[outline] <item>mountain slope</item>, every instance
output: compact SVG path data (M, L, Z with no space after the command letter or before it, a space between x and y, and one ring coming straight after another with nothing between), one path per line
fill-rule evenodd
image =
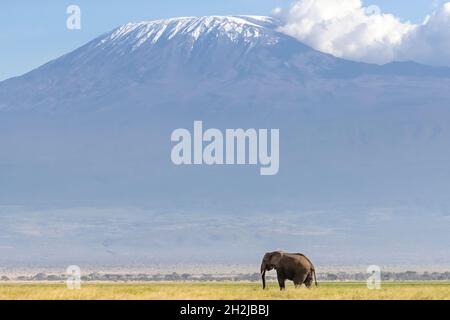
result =
M62 108L64 104L89 104L89 99L95 99L111 92L119 91L129 97L128 88L138 91L152 85L170 82L183 85L195 78L231 79L246 71L240 66L259 63L252 58L252 49L277 46L281 35L274 31L275 25L270 18L228 17L205 17L203 18L181 18L125 25L94 40L81 48L21 77L4 82L0 85L1 109L40 108L46 110ZM246 69L250 72L255 69L247 65ZM17 94L21 96L20 100L16 99ZM247 62L242 59L248 57Z
M411 75L410 66L399 67L396 63L382 67L342 60L316 51L277 31L278 22L268 17L242 16L214 17L191 17L127 24L99 37L82 47L23 76L0 83L0 110L11 110L32 109L44 112L66 111L80 107L86 110L120 107L120 105L149 106L149 97L153 100L153 105L169 103L175 92L189 92L187 99L201 99L206 95L220 95L222 91L236 92L244 98L250 99L261 92L287 96L299 95L302 100L319 92L306 92L307 88L328 87L330 92L334 91L333 79L351 79L361 76L407 76L428 75L450 78L450 71L446 68L413 67L417 72ZM261 102L267 101L267 97L262 97Z
M419 261L444 262L449 223L450 153L450 73L448 68L433 68L408 62L379 66L342 60L316 51L277 31L278 22L267 17L239 16L235 17L188 17L125 25L101 36L82 47L27 74L0 83L0 227L1 233L0 254L12 261L35 259L90 261L96 257L110 263L160 259L189 261L193 257L202 261L242 259L276 247L315 253L326 263L373 263L382 264ZM172 130L179 128L192 129L193 120L203 120L206 128L280 128L280 173L275 177L261 177L256 166L207 166L175 167L170 160Z

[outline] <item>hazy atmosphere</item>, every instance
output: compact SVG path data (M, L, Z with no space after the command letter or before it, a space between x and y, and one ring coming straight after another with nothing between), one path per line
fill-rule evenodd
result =
M82 265L90 266L229 265L259 266L261 255L270 250L302 251L322 267L371 265L441 268L450 265L450 200L447 193L450 187L450 2L440 1L405 1L315 0L281 1L173 1L139 1L128 7L123 1L79 1L81 29L69 29L66 1L46 1L16 4L7 0L0 13L0 182L0 253L2 266L19 267ZM260 162L246 165L175 165L171 156L175 144L170 135L181 128L194 134L194 121L203 121L204 130L215 128L222 133L229 129L279 129L279 171L270 176L260 175ZM214 155L230 150L216 146ZM251 148L242 154L251 159ZM14 17L22 12L23 21ZM195 141L191 151L195 160Z

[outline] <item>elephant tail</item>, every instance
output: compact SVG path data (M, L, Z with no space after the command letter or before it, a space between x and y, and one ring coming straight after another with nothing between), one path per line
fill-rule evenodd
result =
M318 287L318 284L316 276L315 268L313 268L312 271L314 275L314 279L316 287Z

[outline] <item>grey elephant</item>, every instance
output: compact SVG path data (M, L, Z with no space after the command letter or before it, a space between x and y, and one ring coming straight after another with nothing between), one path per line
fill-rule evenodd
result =
M314 265L311 262L306 256L300 253L287 253L280 251L269 252L264 255L261 266L261 273L264 290L266 287L266 283L265 276L266 272L275 269L277 273L277 277L280 288L280 290L285 290L285 280L292 280L296 288L300 287L303 284L309 288L313 285L313 277L315 284L318 287Z

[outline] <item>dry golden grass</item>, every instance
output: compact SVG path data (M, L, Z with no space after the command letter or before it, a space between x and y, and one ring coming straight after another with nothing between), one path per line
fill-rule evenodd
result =
M260 284L243 282L237 283L187 283L83 283L81 290L68 290L63 283L58 284L40 283L36 284L26 283L12 283L0 284L0 300L14 300L18 299L31 300L159 300L254 300L258 299L265 300L275 300L280 299L285 300L294 299L315 300L322 299L333 300L337 299L352 300L367 300L380 299L391 300L395 299L406 300L443 299L450 300L450 282L424 282L410 283L406 282L392 283L384 283L381 290L368 290L364 283L321 283L319 287L310 289L302 288L296 289L289 285L286 292L280 292L276 283L269 283L269 290L263 291Z

